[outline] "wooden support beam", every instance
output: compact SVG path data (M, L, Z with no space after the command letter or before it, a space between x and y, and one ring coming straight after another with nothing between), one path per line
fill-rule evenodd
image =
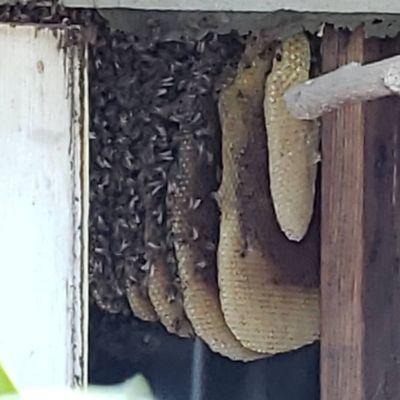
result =
M0 24L0 147L2 152L0 162L0 360L18 390L70 386L85 386L87 382L88 340L88 254L88 208L89 204L88 123L87 63L85 44L71 40L76 32L77 27L57 26Z
M321 352L321 400L396 400L400 398L400 179L400 100L396 97L388 97L367 103L348 104L322 118L322 261L321 280L322 302ZM352 34L330 30L324 36L322 49L323 67L325 73L351 61L370 62L400 53L400 39L389 40L365 39L361 28Z

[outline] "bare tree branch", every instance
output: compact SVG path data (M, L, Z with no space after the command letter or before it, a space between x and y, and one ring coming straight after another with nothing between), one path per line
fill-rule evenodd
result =
M371 100L378 98L395 94L400 96L400 56L395 56L381 61L363 65L353 62L341 67L334 71L292 87L285 93L284 98L288 108L292 115L300 119L313 119L317 118L323 114L338 108L345 103L351 102Z

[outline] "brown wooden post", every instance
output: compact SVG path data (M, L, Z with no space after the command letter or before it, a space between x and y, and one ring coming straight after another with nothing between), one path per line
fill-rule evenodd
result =
M368 103L347 105L336 111L322 117L322 223L321 228L322 250L321 282L322 300L321 353L321 400L400 400L400 100L392 96ZM358 29L352 34L327 28L322 45L323 71L328 72L350 61L374 61L400 53L400 40L364 39L363 29Z

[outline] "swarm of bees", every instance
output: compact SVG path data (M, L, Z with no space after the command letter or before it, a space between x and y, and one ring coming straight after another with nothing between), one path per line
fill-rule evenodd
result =
M318 221L313 216L316 172L318 157L318 130L315 123L295 120L287 112L282 97L288 87L309 78L310 48L306 35L301 33L280 44L261 33L241 37L235 32L223 35L211 32L201 39L162 40L154 27L154 34L143 38L108 28L106 23L93 11L67 11L60 6L44 7L16 6L0 6L0 21L63 23L77 23L83 26L89 46L90 120L90 292L93 301L105 312L130 314L147 321L160 321L169 332L184 337L200 336L213 351L235 360L249 361L297 348L316 340L319 334L319 264Z
M172 42L152 38L146 42L120 32L105 34L104 44L94 49L91 62L92 145L91 248L92 295L100 307L110 312L127 312L128 304L136 317L149 321L160 321L168 331L183 337L198 335L216 352L235 360L248 361L300 347L319 338L318 226L314 220L309 229L314 202L318 132L314 123L292 120L285 130L285 120L290 120L281 98L289 85L308 78L310 51L305 35L300 34L279 46L261 35L242 38L235 34L221 35L210 33L201 40ZM285 177L275 175L276 164L285 165ZM301 210L291 205L305 205ZM288 195L292 202L287 207Z

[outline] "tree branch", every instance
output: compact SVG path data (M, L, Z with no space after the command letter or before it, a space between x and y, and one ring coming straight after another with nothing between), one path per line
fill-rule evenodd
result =
M284 96L288 108L292 115L299 119L313 119L317 118L323 114L338 108L345 103L370 100L395 94L400 96L400 56L395 56L381 61L363 65L353 62L341 67L336 70L288 89Z

